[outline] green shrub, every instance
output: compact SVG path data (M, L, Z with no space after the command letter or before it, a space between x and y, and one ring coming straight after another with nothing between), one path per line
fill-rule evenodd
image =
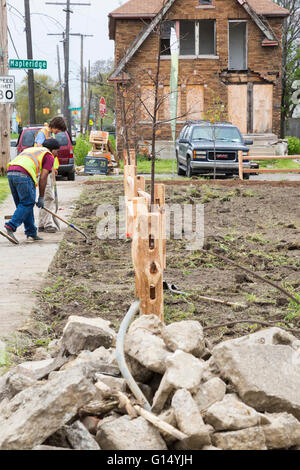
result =
M116 140L114 136L113 135L109 135L109 139L112 145L114 152L116 152Z
M288 141L288 154L291 155L299 155L300 153L300 139L296 137L287 137Z
M85 158L90 150L91 150L92 146L89 142L89 136L84 137L83 135L79 135L76 140L76 144L74 148L75 162L77 166L83 166L85 162Z

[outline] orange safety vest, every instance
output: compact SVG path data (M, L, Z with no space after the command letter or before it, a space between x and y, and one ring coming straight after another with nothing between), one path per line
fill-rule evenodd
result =
M49 139L53 137L53 135L50 130L49 127L46 126L38 130L35 134L35 140L39 132L42 132L44 134L45 138L46 139L44 140ZM34 146L37 146L36 142L35 144L34 142Z

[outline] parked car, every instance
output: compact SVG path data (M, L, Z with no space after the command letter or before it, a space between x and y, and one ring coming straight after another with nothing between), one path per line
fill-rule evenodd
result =
M248 146L253 144L253 140L244 141L243 137L238 128L231 123L227 122L214 122L204 121L188 121L183 127L176 142L176 148L177 170L178 175L186 175L188 178L196 174L208 175L213 173L215 168L218 175L220 174L228 176L239 175L238 152L242 151L244 156L249 156L249 150ZM258 168L258 164L244 159L243 164L243 168ZM245 173L243 178L248 180L249 174Z
M73 148L74 143L71 140L67 132L61 132L55 135L55 137L60 144L60 148L58 152L58 157L60 165L58 170L58 174L62 176L66 176L70 180L75 180L75 162ZM18 154L27 148L34 146L35 134L44 126L38 126L34 127L23 128L18 140L17 145L17 152Z

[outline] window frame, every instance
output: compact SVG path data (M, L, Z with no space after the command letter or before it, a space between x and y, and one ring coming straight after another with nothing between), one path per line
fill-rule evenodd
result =
M227 29L228 33L228 70L233 70L231 71L238 70L248 70L248 20L246 19L240 19L232 20L228 19L228 25ZM241 69L231 68L230 59L230 23L246 23L245 40L245 68Z
M214 54L200 54L199 51L200 47L199 40L199 33L200 21L206 21L206 19L200 20L199 19L195 20L177 20L179 23L179 32L180 30L180 25L181 21L190 21L195 23L195 54L193 55L182 55L180 49L180 38L179 41L179 59L219 59L219 56L217 54L217 38L216 29L217 23L215 18L211 18L213 19L207 19L207 21L214 21ZM170 59L171 55L161 54L161 59L163 60Z

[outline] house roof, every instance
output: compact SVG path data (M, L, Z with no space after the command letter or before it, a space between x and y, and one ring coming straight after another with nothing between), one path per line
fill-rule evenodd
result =
M152 18L159 12L162 7L163 1L161 0L128 0L125 4L116 9L109 14L109 20L110 38L114 40L115 21L116 19L137 18ZM248 2L253 9L258 15L271 16L289 16L289 11L270 0L248 0Z
M143 29L133 42L111 75L110 79L117 77L132 56L152 31L156 24L166 13L176 0L150 0L130 0L123 5L109 14L110 24L109 22L110 39L114 39L115 33L115 19L152 18L151 23ZM263 21L263 17L277 16L278 17L284 17L289 15L289 11L281 7L270 0L237 0L261 30L265 36L267 41L264 45L278 45L278 41L270 26Z

